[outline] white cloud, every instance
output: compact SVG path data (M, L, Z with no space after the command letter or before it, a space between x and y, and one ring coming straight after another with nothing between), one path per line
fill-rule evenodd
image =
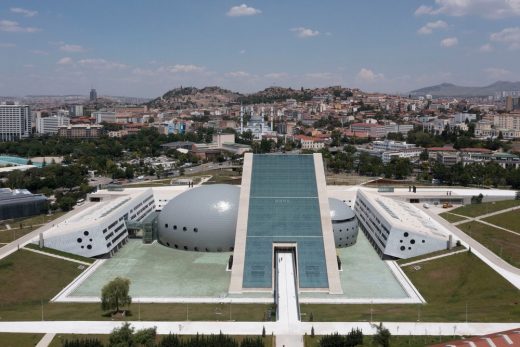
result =
M520 27L513 27L507 28L499 32L493 33L490 36L491 41L498 42L507 45L509 49L516 49L520 48Z
M18 22L14 21L6 20L0 20L0 31L9 32L22 32L31 33L41 31L41 29L32 27L24 27L20 26Z
M72 58L68 57L64 57L59 60L58 60L57 64L60 65L68 65L73 63L73 62Z
M271 73L268 73L264 75L265 78L272 79L281 79L286 78L289 76L288 73L284 72L275 72Z
M366 82L370 82L383 79L384 75L380 73L375 73L372 69L363 68L358 72L357 77L358 79Z
M110 61L104 59L98 58L92 58L88 59L84 59L77 61L80 66L88 67L96 69L122 69L128 67L127 65L121 63Z
M439 20L434 22L430 22L425 25L418 30L418 34L424 34L422 35L428 34L432 34L432 32L436 29L444 29L448 27L448 25L445 21Z
M498 68L493 67L485 69L484 70L484 71L489 77L494 79L498 79L502 78L511 74L512 73L508 70L502 68Z
M298 28L294 28L290 29L290 31L295 32L298 37L301 38L308 38L317 36L321 33L318 31L303 27L296 27Z
M492 45L488 43L483 45L479 48L479 51L485 53L492 52L494 49Z
M63 44L59 47L61 51L77 53L78 52L84 52L85 50L81 45L67 44Z
M418 8L415 12L416 15L438 15L440 14L452 16L459 16L474 15L492 19L504 18L507 17L520 16L520 0L435 0L436 6L435 8L423 5Z
M16 47L16 44L10 43L0 43L0 48L11 48Z
M416 15L420 15L431 14L431 13L433 10L434 9L430 6L421 5L420 7L416 9L415 14Z
M246 50L245 49L241 49L239 52L239 54L245 54L246 52Z
M176 64L172 66L162 67L158 69L161 70L173 73L187 73L200 72L204 71L204 67L191 64Z
M458 43L458 39L455 37L449 37L449 38L442 39L440 43L441 47L448 48L456 46Z
M38 14L38 12L21 8L10 8L10 12L20 14L26 17L32 17Z
M261 10L250 7L245 4L241 4L243 5L235 6L231 7L229 11L227 12L227 16L235 17L244 16L249 16L256 15L262 13L262 11Z
M44 56L49 55L49 53L45 51L41 50L30 50L29 52L35 55L39 55Z
M251 76L250 73L243 71L233 71L235 72L230 72L226 74L229 76L235 78L246 78Z

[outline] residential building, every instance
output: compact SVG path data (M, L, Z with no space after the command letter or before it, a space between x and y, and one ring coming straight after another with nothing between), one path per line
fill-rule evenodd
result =
M103 129L102 125L78 124L73 124L75 125L61 126L58 129L58 134L60 137L73 138L95 138L99 137L102 133Z
M78 104L74 105L70 105L69 108L69 115L72 117L82 117L84 113L83 112L83 105L79 105Z
M90 90L90 94L89 98L91 102L93 102L97 100L97 93L96 89L91 88L93 89Z
M359 123L353 123L350 127L351 132L355 134L359 133L365 135L366 137L377 138L381 138L387 135L386 130L384 125L377 124Z
M70 118L65 116L57 115L46 117L42 117L39 114L36 119L36 133L41 134L53 134L51 135L57 134L60 126L68 126L70 123Z
M92 117L95 118L95 123L99 124L103 122L110 123L116 123L116 114L115 112L107 111L97 111L92 113Z
M30 107L27 105L14 105L0 104L0 141L14 141L29 137L32 129L31 124L31 118Z

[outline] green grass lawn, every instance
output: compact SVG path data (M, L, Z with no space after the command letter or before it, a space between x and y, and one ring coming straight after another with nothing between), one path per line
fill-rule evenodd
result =
M439 216L440 216L446 220L451 223L467 220L468 219L457 215L455 215L449 212L444 212L439 214Z
M91 264L95 262L95 259L84 257L74 254L50 248L45 247L41 248L38 245L30 243L25 246L25 248L27 248L32 249L51 254L65 257L85 262Z
M471 253L466 252L421 263L419 270L415 270L413 266L404 267L403 270L426 300L427 304L409 304L399 305L395 304L319 305L301 305L301 312L307 314L303 317L309 317L312 312L315 321L370 321L372 311L372 321L414 321L418 320L436 322L445 321L450 322L459 321L465 321L466 303L468 308L468 322L518 322L520 318L520 292L508 282Z
M0 333L0 346L5 347L33 347L40 341L44 334L20 333Z
M27 251L19 250L0 261L0 279L10 279L0 281L0 320L4 321L13 320L25 321L30 320L41 320L43 302L44 320L112 320L112 316L102 313L99 303L50 303L49 300L53 297L84 270L78 269L79 264ZM143 304L139 305L134 303L128 312L127 319L132 320L138 319L151 321L158 320L170 321L179 320L186 320L187 316L189 320L229 320L229 305L215 304ZM233 304L231 308L231 319L238 321L263 321L266 313L271 306L262 304Z
M462 338L463 337L458 336L452 337L454 336L391 336L390 341L390 346L395 347L424 347L424 346L436 344ZM311 337L306 335L304 340L305 344L305 347L319 347L320 336ZM372 336L364 336L363 345L357 345L361 347L378 346L373 343Z
M457 227L476 240L490 250L512 265L520 268L520 236L514 234L476 221L458 225ZM520 213L520 211L514 211L512 212Z
M211 175L212 177L211 179L204 183L205 185L212 184L237 184L237 185L241 183L241 175L238 171L220 170L211 170L213 171L208 171L203 174L206 176Z
M466 205L455 209L450 211L450 212L470 217L475 217L486 214L517 206L520 206L520 200L502 200L504 201L489 202L480 204L476 204Z
M405 264L423 259L427 259L428 258L437 256L451 253L459 251L465 249L465 247L461 246L456 246L449 250L443 250L437 251L422 255L405 259L400 259L396 262L400 265Z
M95 338L101 341L103 344L108 345L109 339L109 335L102 335L94 334L90 335L74 334L57 334L48 347L61 347L65 340L83 339L90 338ZM274 347L273 340L271 336L267 336L264 338L262 338L265 347ZM248 336L237 335L232 337L234 337L236 341L240 342ZM164 335L157 335L156 341L159 342ZM189 338L189 335L181 335L181 337Z
M515 231L520 233L520 209L511 211L499 214L483 219L484 221L510 230Z
M5 220L0 223L0 243L8 243L13 241L23 236L40 227L40 226L60 217L66 213L64 212L56 212L49 216L45 214L24 218ZM10 225L11 229L7 229L6 225Z

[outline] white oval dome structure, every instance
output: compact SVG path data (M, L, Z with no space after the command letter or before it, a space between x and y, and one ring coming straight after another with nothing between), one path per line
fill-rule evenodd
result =
M183 193L168 202L164 207L158 217L158 238L160 243L166 246L182 250L216 252L233 250L234 245L240 190L239 186L220 184L197 187Z
M335 244L337 248L350 246L355 244L357 240L358 230L358 223L353 210L345 203L339 199L329 198L329 206L333 229Z

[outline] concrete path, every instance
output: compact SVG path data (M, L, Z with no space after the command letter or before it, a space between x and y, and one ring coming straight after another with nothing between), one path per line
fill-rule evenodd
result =
M293 254L288 252L286 253L280 252L276 258L277 263L276 267L277 271L277 293L278 297L277 304L277 323L280 328L285 330L276 335L276 347L303 347L303 335L293 334L293 327L299 323L299 314L296 288L294 270L294 263Z
M492 227L509 232L516 235L520 236L520 233L513 231L509 229L504 228L494 224L487 222L483 220L478 220L479 223L485 224Z
M474 217L470 217L453 213L451 212L447 212L454 215L466 218L466 220L455 222L451 224L456 225L457 225L470 222L473 221L477 221L484 222L481 220L495 215L505 213L519 209L520 209L520 206L515 206L513 207L493 212L478 216Z
M54 333L48 333L43 336L43 337L38 343L36 346L37 347L48 347L54 338L56 334Z
M457 251L448 253L447 253L436 256L430 257L407 263L403 264L400 264L400 267L403 267L411 265L418 264L423 262L441 258L449 256L460 253L467 252L468 250L469 249L465 249Z
M88 266L92 265L91 264L91 263L86 262L71 258L54 254L47 252L24 247L22 250L29 251L36 253L37 253L48 256L73 262Z
M221 331L225 334L234 335L261 335L264 326L267 335L280 335L287 334L286 328L275 322L204 322L180 321L174 322L152 321L127 321L137 330L146 328L157 327L157 334L185 334L194 335L198 333L217 334ZM462 322L448 323L406 322L383 322L384 326L389 329L392 335L442 335L446 336L457 335L483 335L495 332L520 328L520 323L466 323ZM109 334L113 329L121 326L123 322L107 321L25 321L21 322L0 322L0 332L24 333L85 334ZM371 323L367 322L299 322L291 325L291 334L303 336L306 332L309 336L313 326L316 335L331 334L337 332L341 334L347 334L351 329L360 328L366 336L376 334L378 322Z

